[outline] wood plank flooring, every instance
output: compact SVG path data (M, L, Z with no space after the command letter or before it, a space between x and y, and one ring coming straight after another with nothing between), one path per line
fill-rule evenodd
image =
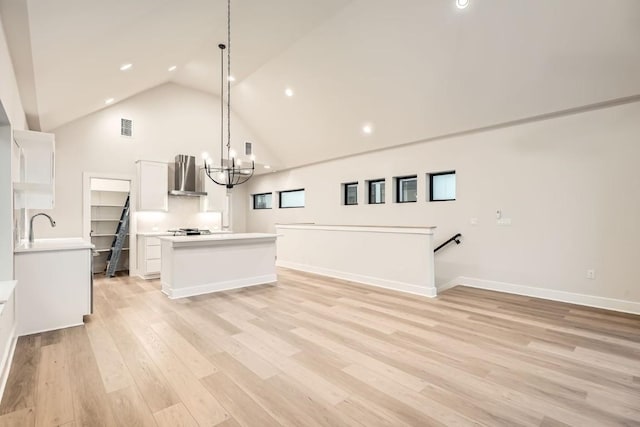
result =
M0 406L0 426L370 426L640 426L640 317L530 298L460 287L449 290L433 300L282 269L278 284L170 301L159 291L159 282L123 277L95 281L95 313L87 318L84 326L19 338L5 393Z

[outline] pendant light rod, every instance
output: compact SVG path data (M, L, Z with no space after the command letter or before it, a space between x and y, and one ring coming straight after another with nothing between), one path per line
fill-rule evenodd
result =
M221 78L220 101L220 113L221 111L220 123L221 127L220 128L220 166L223 167L224 165L224 109L224 77ZM221 70L221 76L225 76L224 75L224 50L226 46L223 44L219 44L218 47L220 48Z

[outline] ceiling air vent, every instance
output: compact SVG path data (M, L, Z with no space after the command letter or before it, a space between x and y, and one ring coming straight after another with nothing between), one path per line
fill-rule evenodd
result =
M130 137L132 136L132 120L123 118L121 118L121 136L125 136Z
M252 155L252 143L250 142L245 142L245 155Z

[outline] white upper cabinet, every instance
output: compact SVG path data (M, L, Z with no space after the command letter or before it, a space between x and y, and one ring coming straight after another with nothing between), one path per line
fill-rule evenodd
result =
M166 163L140 160L136 162L137 166L138 190L138 210L143 211L168 211L168 164Z
M199 176L200 182L200 191L206 192L208 195L200 197L200 208L202 212L223 212L227 209L226 204L226 199L227 191L226 187L215 183L206 175L204 168L200 168L200 172Z
M16 207L23 207L29 209L53 209L55 200L55 134L21 130L14 130L13 135L15 142L19 146L20 168L19 181L14 183L14 188L16 195Z

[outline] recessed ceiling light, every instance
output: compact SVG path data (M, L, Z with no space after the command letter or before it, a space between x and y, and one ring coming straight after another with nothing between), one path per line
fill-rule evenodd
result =
M292 97L294 95L294 91L290 88L286 88L285 91L285 95L288 97Z
M270 165L264 165L265 170L266 169L270 169L271 168Z
M231 82L235 82L235 80L236 80L234 76L230 75L227 78L228 81Z
M456 0L456 6L460 9L464 9L468 7L470 2L470 0Z
M169 72L175 71L177 68L177 66L175 65L171 66L168 69Z
M105 100L105 104L108 105L114 102L114 98L109 98Z
M371 134L373 131L373 127L371 125L367 124L365 124L362 128L363 133L367 134Z
M120 68L121 71L126 71L132 68L133 64L129 63L128 63L121 65Z

